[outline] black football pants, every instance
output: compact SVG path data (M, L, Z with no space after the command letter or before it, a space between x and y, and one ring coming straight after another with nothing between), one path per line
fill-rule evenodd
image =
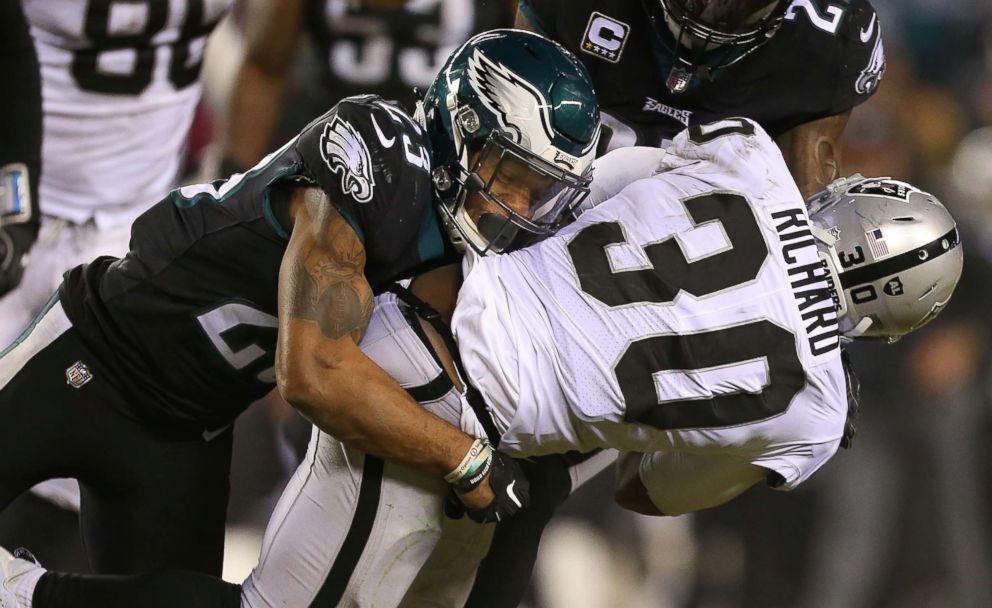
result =
M77 477L81 490L81 530L93 572L115 574L181 569L216 575L221 573L232 442L231 430L208 442L199 437L165 436L125 416L125 397L114 388L100 362L83 344L55 299L31 329L0 356L0 511L37 482L56 477Z

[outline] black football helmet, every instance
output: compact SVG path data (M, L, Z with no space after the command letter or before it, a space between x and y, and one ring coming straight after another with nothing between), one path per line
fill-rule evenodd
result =
M672 67L666 82L668 89L675 94L685 92L695 77L712 78L714 72L734 64L758 48L773 35L781 25L790 2L786 0L645 0L656 32L672 54Z

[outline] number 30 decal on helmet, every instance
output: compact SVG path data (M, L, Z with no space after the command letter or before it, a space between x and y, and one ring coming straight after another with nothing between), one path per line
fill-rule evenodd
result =
M591 82L583 65L560 45L533 33L516 30L496 30L473 37L450 57L426 95L420 114L433 146L433 181L444 224L456 246L468 245L480 253L509 251L552 233L587 194L599 131L599 110Z
M893 341L931 321L949 301L963 269L963 255L956 223L942 204L933 196L907 183L886 178L867 178L857 174L835 181L807 202L821 256L825 261L840 296L838 306L841 332L848 337L872 337Z

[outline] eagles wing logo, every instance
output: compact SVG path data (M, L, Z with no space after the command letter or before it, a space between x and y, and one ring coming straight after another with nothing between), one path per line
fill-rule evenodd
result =
M365 203L373 199L374 181L369 151L363 139L349 122L335 116L331 122L326 123L320 139L320 150L321 156L330 170L341 175L341 186L343 191L350 194L357 202Z
M485 107L493 113L510 138L516 143L525 144L524 136L535 133L534 129L526 130L528 124L539 123L547 138L547 145L553 140L554 132L551 126L550 105L541 93L530 83L503 65L494 62L477 50L469 57L467 73L469 81ZM534 145L544 142L529 142L533 148L540 149L544 146Z
M868 64L860 74L855 84L856 92L862 95L867 95L872 93L876 89L882 78L886 68L886 64L880 26L878 26L878 32L872 54Z

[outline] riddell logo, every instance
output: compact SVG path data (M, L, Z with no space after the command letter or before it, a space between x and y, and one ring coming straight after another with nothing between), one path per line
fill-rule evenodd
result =
M583 51L612 63L618 63L630 31L630 26L598 12L594 11L591 15L581 45Z
M578 161L579 160L575 157L567 154L556 150L555 155L554 162L558 164L562 164L567 166L570 170L574 169Z

